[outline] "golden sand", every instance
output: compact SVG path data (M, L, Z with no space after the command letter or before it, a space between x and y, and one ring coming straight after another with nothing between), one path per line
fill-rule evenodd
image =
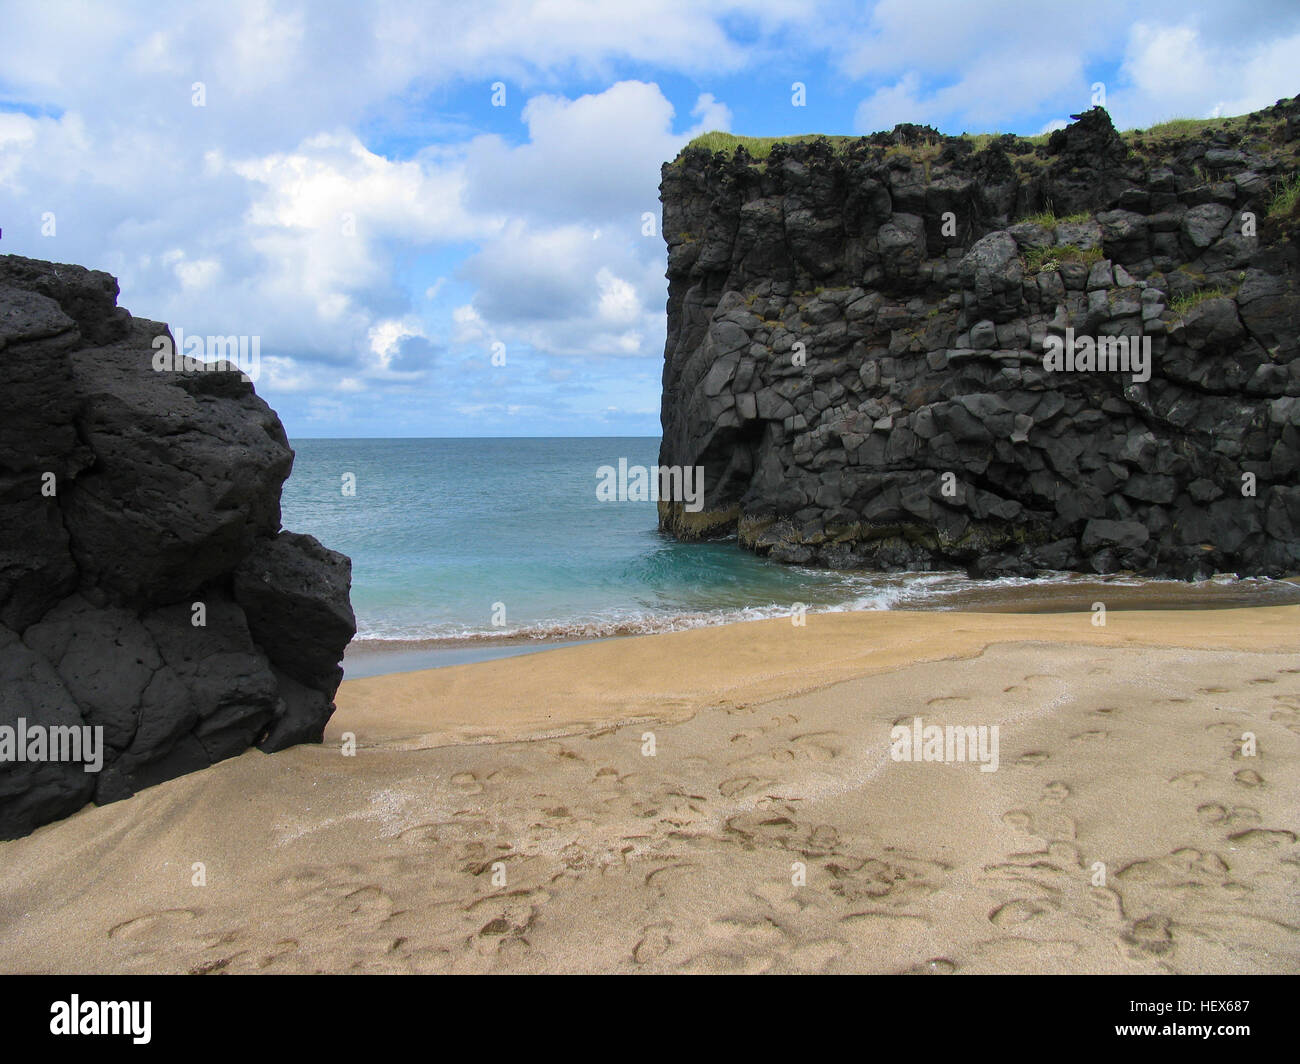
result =
M0 971L191 971L1300 972L1300 606L1187 612L1112 612L1100 628L1085 613L1040 615L941 613L808 614L806 626L773 620L597 643L478 664L345 682L324 744L267 756L253 752L0 845ZM891 728L924 724L998 728L999 767L893 759Z

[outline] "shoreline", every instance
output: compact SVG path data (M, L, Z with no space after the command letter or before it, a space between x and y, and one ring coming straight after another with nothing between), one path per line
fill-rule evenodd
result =
M1100 594L1109 612L1218 610L1300 604L1300 577L1260 580L1205 581L1197 584L1159 580L1128 583L1119 575L1111 580L1089 578L1028 584L997 584L954 589L930 600L879 610L854 610L839 606L810 606L808 616L862 613L969 613L1044 615L1088 612ZM663 618L663 628L640 631L630 623L615 625L573 625L553 637L485 632L448 637L387 639L357 638L347 648L344 660L345 680L486 661L589 643L753 623L758 619L784 620L789 611L754 620L729 614L691 615L690 623L674 624L671 618Z
M1300 648L1300 605L1193 610L1117 610L1108 613L1106 626L1094 626L1091 612L1021 614L899 610L808 614L802 627L777 618L594 641L585 644L478 663L380 675L344 681L335 698L337 709L325 730L326 743L350 729L376 742L427 745L497 740L517 730L516 738L648 717L675 720L722 697L759 702L805 693L835 682L916 664L976 657L993 644L1020 643L1153 647L1197 646L1222 650L1283 652ZM539 706L537 692L564 690L564 699L549 697Z

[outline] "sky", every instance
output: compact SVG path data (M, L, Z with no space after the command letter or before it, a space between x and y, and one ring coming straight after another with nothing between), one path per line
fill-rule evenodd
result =
M1097 82L1118 128L1252 111L1300 90L1300 5L1293 0L1145 2L1122 0L880 0L876 4L782 0L577 0L331 3L260 0L159 4L0 0L0 251L106 270L120 279L122 306L192 335L256 336L262 358L256 386L294 436L657 436L667 288L658 196L660 170L694 135L714 129L749 135L870 133L906 120L945 131L1041 133L1091 105Z

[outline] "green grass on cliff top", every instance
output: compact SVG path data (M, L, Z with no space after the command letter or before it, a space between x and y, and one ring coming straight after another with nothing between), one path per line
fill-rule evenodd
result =
M766 158L776 143L792 144L815 141L824 137L820 134L809 134L773 137L747 137L714 130L694 138L684 149L702 148L712 153L721 151L732 155L742 144L754 159ZM1128 130L1121 134L1127 142L1142 139L1178 139L1197 136L1216 129L1231 129L1245 122L1251 115L1204 119L1176 118L1152 126L1144 130ZM1001 133L971 134L963 133L960 139L970 141L975 150L982 150ZM828 135L825 138L836 153L844 153L848 146L862 138L856 136ZM1050 134L1046 133L1036 136L1019 138L1037 146L1046 144ZM911 154L922 149L901 147L896 149Z

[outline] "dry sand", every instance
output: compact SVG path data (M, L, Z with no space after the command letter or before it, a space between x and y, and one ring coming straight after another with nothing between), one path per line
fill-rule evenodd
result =
M494 662L347 682L323 746L244 756L0 845L0 971L451 972L531 971L700 972L1300 972L1300 606L1194 612L1112 612L1102 629L1085 614L1032 615L937 613L810 614L804 628L779 620L604 642ZM925 723L999 727L999 768L892 760L890 726L922 717ZM356 735L356 756L343 756L344 733ZM1256 736L1256 756L1241 748L1245 732Z

